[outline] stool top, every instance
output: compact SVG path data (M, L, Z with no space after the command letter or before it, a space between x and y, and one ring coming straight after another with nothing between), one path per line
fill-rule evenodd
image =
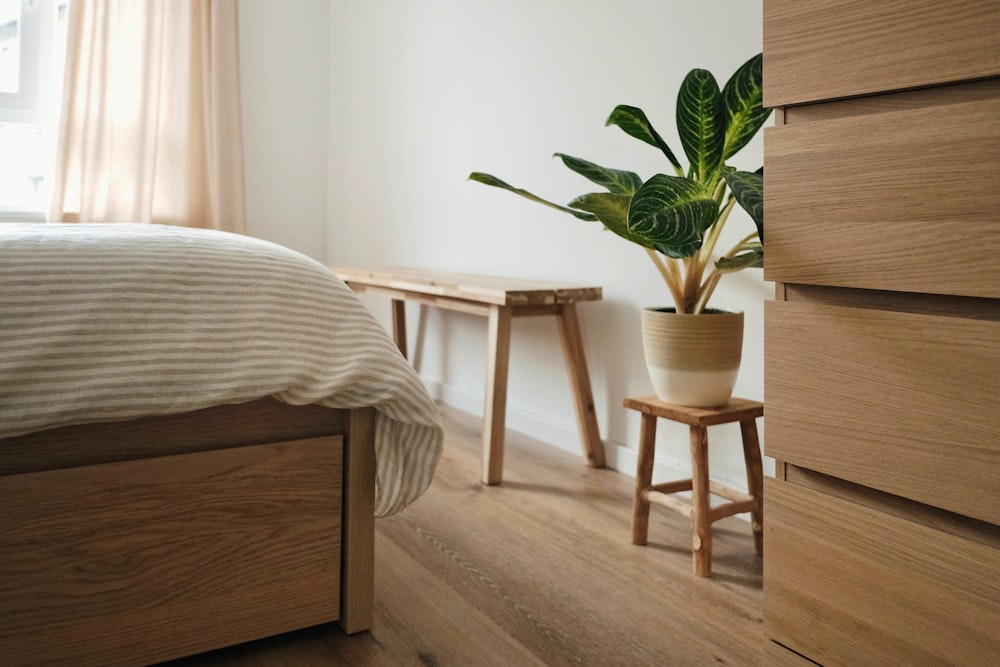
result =
M654 396L625 398L624 407L693 426L705 426L754 419L763 415L763 403L749 399L732 398L726 405L708 408L685 406L667 403Z

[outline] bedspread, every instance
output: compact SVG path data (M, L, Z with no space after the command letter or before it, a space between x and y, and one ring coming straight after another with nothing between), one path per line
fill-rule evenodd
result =
M0 223L0 438L63 425L178 413L270 396L290 404L316 404L337 408L376 407L376 515L392 515L416 499L429 485L441 452L443 435L436 407L418 378L385 331L353 292L323 265L287 248L237 234L162 225L130 224Z

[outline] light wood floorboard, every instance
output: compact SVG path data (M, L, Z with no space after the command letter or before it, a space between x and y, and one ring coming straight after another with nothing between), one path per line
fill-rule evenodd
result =
M762 604L762 560L755 554L749 523L734 516L714 524L713 579L693 575L688 519L662 508L652 507L648 546L642 547L630 543L632 477L607 469L591 469L578 457L508 431L503 485L490 487L480 484L480 419L442 405L446 431L445 452L430 490L403 513L376 522L376 610L373 631L349 636L331 624L172 663L174 667L199 667L205 665L292 666L347 665L351 666L412 665L416 667L554 665L598 666L683 665L760 665L763 659Z

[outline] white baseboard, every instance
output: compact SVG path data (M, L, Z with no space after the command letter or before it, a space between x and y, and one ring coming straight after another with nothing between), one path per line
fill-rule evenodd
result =
M578 429L575 423L563 423L507 404L506 428L519 432L544 443L577 455L582 455ZM421 378L434 399L457 409L479 416L483 414L484 395L458 389L427 378ZM634 478L637 465L637 449L604 439L606 467ZM654 479L678 479L690 476L690 469L684 469L658 461L654 461Z
M507 404L506 428L522 433L543 443L581 456L580 440L576 424L563 423ZM439 381L421 377L422 381L430 394L435 400L473 415L482 416L484 399L481 393L465 391L443 384ZM638 461L637 449L604 439L605 453L607 467L634 478ZM691 476L690 468L683 468L656 460L654 464L653 481L681 479ZM747 491L745 480L719 479L722 483L744 493ZM738 518L749 521L749 514L739 514ZM765 474L774 475L768 471L765 465Z

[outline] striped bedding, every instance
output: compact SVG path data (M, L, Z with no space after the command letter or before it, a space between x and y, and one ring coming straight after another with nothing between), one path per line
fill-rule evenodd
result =
M415 500L429 485L441 452L443 435L435 404L384 330L352 292L324 266L294 251L257 239L223 232L159 225L130 224L0 223L0 438L63 425L177 413L271 396L289 404L317 404L335 408L376 407L377 516L391 515Z

